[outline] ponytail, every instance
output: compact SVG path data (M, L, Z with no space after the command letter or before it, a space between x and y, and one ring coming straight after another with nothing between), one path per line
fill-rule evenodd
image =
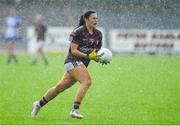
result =
M79 23L78 27L84 25L85 24L84 15L82 15L79 21Z

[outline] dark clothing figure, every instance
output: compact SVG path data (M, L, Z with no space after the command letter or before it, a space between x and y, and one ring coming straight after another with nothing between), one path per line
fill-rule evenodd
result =
M73 43L75 43L79 45L79 46L78 50L86 54L89 54L94 49L100 49L102 45L102 34L98 29L94 28L93 34L90 34L88 31L86 26L84 25L82 26L81 26L75 29L70 35L70 41ZM65 61L65 63L78 61L82 61L86 67L87 67L90 61L89 59L85 58L75 57L77 56L72 55L70 47L69 50L68 55Z
M38 24L36 25L35 26L35 30L37 37L37 42L39 40L43 40L44 42L45 38L45 34L47 30L47 26L43 24Z

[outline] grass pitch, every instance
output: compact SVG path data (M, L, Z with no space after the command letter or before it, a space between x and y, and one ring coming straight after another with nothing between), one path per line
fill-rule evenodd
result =
M122 56L120 55L114 56L110 65L105 66L92 62L88 68L92 77L93 83L82 103L80 111L84 115L84 119L80 120L74 119L69 116L73 103L73 99L79 84L77 83L72 87L59 95L42 109L36 119L32 119L31 116L32 105L33 101L40 99L47 90L48 89L56 84L60 79L64 72L63 62L64 62L65 55L49 56L50 65L45 66L41 60L36 66L31 66L30 63L32 57L28 55L18 55L19 60L19 64L5 64L6 55L2 54L0 56L0 124L11 124L26 125L30 124L34 125L45 124L47 125L52 124L74 125L72 124L80 125L93 124L97 125L101 124L105 125L126 124L146 124L150 125L159 124L180 124L180 57L158 56Z

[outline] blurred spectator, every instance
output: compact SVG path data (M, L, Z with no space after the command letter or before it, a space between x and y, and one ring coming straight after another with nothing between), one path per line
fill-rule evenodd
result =
M19 37L20 33L20 26L21 22L20 17L16 15L16 10L15 8L11 8L9 11L9 12L8 16L4 19L3 37L5 41L7 46L6 46L8 58L7 59L7 64L11 63L12 58L16 63L18 63L17 57L15 56L14 49L14 45L17 40L20 36Z
M48 61L45 55L44 50L43 50L46 37L47 27L46 23L45 25L44 17L42 15L38 15L35 17L34 24L35 30L36 42L36 46L34 58L32 62L33 65L37 63L37 62L40 58L41 56L43 59L45 64L48 65Z

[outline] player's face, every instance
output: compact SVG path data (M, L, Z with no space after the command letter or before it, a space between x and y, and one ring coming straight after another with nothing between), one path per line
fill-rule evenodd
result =
M97 15L96 13L92 13L88 19L86 21L87 25L91 27L96 27L97 23L97 18L98 20Z

